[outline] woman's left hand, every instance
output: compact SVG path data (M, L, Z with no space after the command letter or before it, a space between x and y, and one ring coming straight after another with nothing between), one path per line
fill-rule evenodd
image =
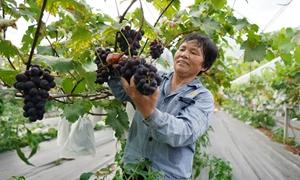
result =
M132 76L130 80L130 85L127 81L127 80L121 77L121 81L124 89L127 94L131 99L135 105L138 110L140 111L144 118L147 118L155 111L157 102L159 95L159 89L157 88L153 94L148 96L141 94L136 88L134 81L134 76Z

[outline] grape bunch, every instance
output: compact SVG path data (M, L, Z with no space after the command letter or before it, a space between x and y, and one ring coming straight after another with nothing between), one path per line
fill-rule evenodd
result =
M23 116L28 117L31 122L36 122L34 121L39 120L43 119L43 118L45 111L45 105L47 100L49 96L49 92L48 92L50 89L55 87L56 85L54 81L54 77L50 75L50 70L46 69L42 70L38 65L32 65L30 69L25 71L25 73L23 73L16 75L16 82L13 86L17 89L23 94L24 102L23 110L24 110Z
M146 63L145 59L136 57L131 59L127 60L120 61L116 69L120 74L123 78L124 77L129 83L131 78L134 74L134 82L136 85L137 90L141 93L145 95L149 95L153 94L156 89L160 84L161 83L161 79L159 75L157 73L157 69L153 65Z
M97 75L95 83L104 84L102 83L107 82L109 77L112 70L112 67L109 65L107 65L106 59L109 53L111 53L111 50L109 48L103 49L105 48L97 48L95 53L96 57L96 59L94 61L95 64L97 64L97 72L96 70Z
M154 41L150 43L150 54L153 59L155 59L159 58L162 53L163 53L164 47L163 47L161 42L158 40L154 40Z
M129 48L130 50L130 54L133 55L137 55L138 53L138 51L137 51L141 46L139 42L142 39L143 33L144 35L143 31L140 32L133 29L132 30L130 26L125 26L125 28L122 28L120 33L117 34L117 41L120 48L122 52L123 52L127 55L129 55Z
M138 68L134 75L134 82L136 85L137 90L141 93L145 95L152 95L160 84L162 80L160 76L158 75L156 67L153 66L153 65L145 63L141 63Z
M137 58L132 58L132 59L120 61L117 66L116 68L117 72L129 82L130 82L131 77L132 77L138 68L142 61L143 63L144 59L141 60Z

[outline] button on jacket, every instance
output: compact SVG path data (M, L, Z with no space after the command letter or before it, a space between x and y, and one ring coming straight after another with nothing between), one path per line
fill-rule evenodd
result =
M163 171L164 175L164 179L190 179L192 172L192 161L195 149L195 142L208 128L210 117L214 109L213 96L202 84L197 78L191 82L170 93L171 81L173 76L173 72L162 75L163 80L160 86L160 96L157 103L156 110L145 120L140 113L136 110L129 132L124 154L124 163L135 163L142 159L149 159L152 163L152 168ZM130 101L130 99L126 94L123 89L119 78L112 78L108 83L115 97L124 101Z

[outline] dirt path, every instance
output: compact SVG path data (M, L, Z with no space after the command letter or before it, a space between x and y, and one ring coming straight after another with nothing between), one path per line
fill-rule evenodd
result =
M95 156L80 156L73 160L62 160L58 165L57 161L59 158L60 147L56 144L56 139L46 142L41 143L39 151L34 155L30 161L35 167L27 165L21 161L14 151L0 154L0 180L11 179L12 176L25 176L26 180L51 180L55 179L60 180L68 180L79 179L80 175L84 172L94 171L109 164L113 162L116 151L116 142L113 136L113 131L109 129L105 129L103 130L95 132L96 146L97 150Z
M300 156L295 155L285 149L283 145L272 141L260 131L235 119L226 113L221 111L215 113L212 122L212 126L215 132L210 132L210 138L211 142L210 153L227 160L230 162L233 168L233 179L242 180L246 179L253 180L259 179L260 180L300 180Z

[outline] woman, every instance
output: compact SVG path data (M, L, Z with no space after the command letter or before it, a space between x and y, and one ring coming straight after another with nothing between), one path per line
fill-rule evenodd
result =
M108 83L112 91L116 98L133 102L137 110L135 114L130 128L124 155L124 164L136 163L142 159L150 159L152 168L163 172L165 179L190 179L192 172L192 164L195 147L195 140L205 133L208 128L210 117L214 109L214 103L212 94L208 91L196 77L209 69L217 57L217 47L210 39L201 35L195 33L191 33L185 37L183 42L175 54L174 59L174 71L162 76L163 80L160 86L153 95L147 96L143 95L136 90L132 77L129 84L125 79L117 77L111 78ZM110 62L110 54L106 60Z

